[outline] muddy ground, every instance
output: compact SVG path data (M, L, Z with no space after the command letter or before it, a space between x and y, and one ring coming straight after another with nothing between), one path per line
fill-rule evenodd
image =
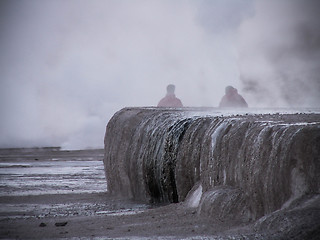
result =
M155 239L183 239L187 238L194 239L226 239L231 236L236 239L245 239L249 237L259 236L259 234L253 234L250 228L229 222L222 222L218 220L200 218L194 210L186 207L181 203L162 206L149 205L116 198L110 196L106 193L92 193L90 194L73 194L51 195L31 196L9 197L0 197L1 204L8 204L22 206L20 210L16 209L11 212L6 212L7 216L2 216L0 223L1 228L0 233L1 238L22 239L75 238L99 239L112 238L134 238L138 239L142 238Z
M209 239L223 239L229 236L241 239L261 235L253 233L250 227L240 225L236 222L223 222L216 219L207 219L203 217L199 217L195 209L186 207L184 203L165 205L153 205L143 202L136 202L111 196L107 192L107 185L104 177L103 162L103 150L73 151L59 151L59 149L51 148L47 149L0 149L0 239L41 239L78 238L85 239L128 238L139 239L143 238L152 239Z

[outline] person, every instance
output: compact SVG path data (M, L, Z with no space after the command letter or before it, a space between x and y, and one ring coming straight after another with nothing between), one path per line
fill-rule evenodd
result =
M244 98L238 93L237 89L231 86L227 86L225 89L225 94L222 98L220 102L219 107L231 107L244 108L248 107L248 105Z
M165 97L160 100L157 106L160 107L183 107L183 105L180 99L176 97L174 91L175 93L175 85L171 84L170 83L167 87L167 93Z

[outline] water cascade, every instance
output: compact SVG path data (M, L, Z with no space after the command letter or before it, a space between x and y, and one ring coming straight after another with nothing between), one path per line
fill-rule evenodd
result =
M271 226L276 218L275 211L290 211L294 208L296 212L303 208L302 212L311 211L314 220L319 226L320 214L320 113L280 113L269 114L245 113L231 114L218 109L200 109L124 108L115 114L107 125L105 139L105 154L104 163L109 193L146 201L172 203L185 201L191 203L189 207L196 207L200 215L214 216L220 219L238 219L247 223L259 219L258 229L269 221Z

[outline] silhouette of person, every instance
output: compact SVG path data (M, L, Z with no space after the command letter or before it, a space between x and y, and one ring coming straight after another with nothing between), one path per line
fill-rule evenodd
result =
M222 98L220 102L219 107L229 107L244 108L248 107L248 105L244 98L239 94L238 93L237 89L231 86L227 86L225 89L225 94Z
M174 91L175 93L175 85L171 84L170 83L167 87L167 93L165 97L161 99L157 106L160 107L183 107L183 105L180 99L176 97Z

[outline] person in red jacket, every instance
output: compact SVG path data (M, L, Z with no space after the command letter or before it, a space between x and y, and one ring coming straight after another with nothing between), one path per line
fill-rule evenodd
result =
M231 86L227 86L225 90L225 95L223 96L219 105L219 107L231 107L240 108L244 108L248 107L248 105L244 98L239 94L238 93L237 89Z
M176 97L174 91L175 93L175 85L171 84L170 83L167 87L167 93L165 97L161 99L157 106L160 107L183 107L183 105L180 99Z

